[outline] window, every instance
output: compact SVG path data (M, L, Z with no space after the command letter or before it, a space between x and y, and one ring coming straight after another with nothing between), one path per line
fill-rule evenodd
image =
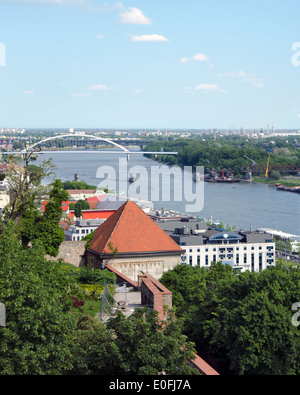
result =
M197 259L197 265L200 266L200 257L198 254Z
M200 249L198 247L197 252L200 252Z
M191 256L189 256L189 263L192 267L193 260L193 257Z
M208 263L208 255L205 255L205 264L207 267Z
M244 264L248 263L247 262L247 254L244 254Z
M214 253L213 258L213 262L216 262L216 255Z
M259 256L259 271L262 271L262 253L260 253Z
M236 264L239 264L239 254L236 254Z

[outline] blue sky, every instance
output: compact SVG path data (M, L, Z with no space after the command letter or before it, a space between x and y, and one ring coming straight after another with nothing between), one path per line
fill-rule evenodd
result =
M0 127L33 128L133 128L137 129L158 128L163 129L242 128L265 128L274 124L275 129L300 129L300 57L299 0L208 0L124 0L120 2L95 0L0 0Z

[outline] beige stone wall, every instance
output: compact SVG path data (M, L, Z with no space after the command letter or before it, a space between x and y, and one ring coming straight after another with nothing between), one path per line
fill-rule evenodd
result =
M56 261L61 258L64 261L72 264L78 267L81 265L82 261L82 256L84 255L85 251L85 247L86 241L63 241L61 245L60 246L59 253L57 257L54 257L46 256L47 259Z
M130 259L122 258L117 258L109 260L104 260L104 264L107 264L113 267L120 272L134 281L138 283L138 275L142 273L152 275L155 279L159 280L162 276L164 272L172 269L181 263L181 255L177 256L163 256L139 258L128 258Z

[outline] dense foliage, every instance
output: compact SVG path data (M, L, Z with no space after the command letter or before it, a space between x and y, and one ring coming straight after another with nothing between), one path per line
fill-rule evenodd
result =
M77 190L91 189L95 189L98 187L85 183L87 182L79 181L64 181L63 184L63 189L68 190L74 190L79 189Z
M134 375L155 375L161 372L177 375L188 374L199 374L196 370L189 367L187 363L189 359L194 357L194 348L192 343L186 341L186 337L181 332L179 323L170 317L168 323L163 323L158 319L157 312L145 308L136 310L128 319L121 312L117 312L116 316L110 319L107 325L83 317L78 323L78 329L76 333L74 364L71 374L91 374L104 375L111 374Z
M18 232L24 245L27 245L35 240L40 240L44 247L45 253L52 256L56 256L58 253L60 244L64 241L64 230L59 225L63 211L61 206L63 201L67 200L68 196L67 192L62 189L62 182L59 180L55 180L52 186L44 212L40 211L37 206L31 208L24 211L20 220L19 228Z
M159 151L162 149L165 151L178 152L178 155L159 155L157 159L169 165L190 166L204 166L206 173L210 170L223 170L232 171L237 176L243 176L246 169L252 165L251 159L259 165L267 166L269 151L272 150L270 161L270 165L280 165L284 166L291 165L300 167L300 150L293 145L293 137L288 138L277 137L265 139L249 139L239 136L233 136L219 137L215 139L211 136L203 136L189 139L176 139L173 141L168 141L152 142L145 147L144 151ZM286 174L284 169L281 174Z
M211 270L181 265L163 275L161 282L173 292L173 302L176 307L176 315L184 320L184 332L191 341L195 342L199 354L212 363L222 373L250 375L298 375L300 371L299 353L300 349L300 336L299 329L292 324L292 305L300 300L300 268L287 268L281 265L266 270L258 273L249 271L236 275L230 266L218 263L212 265Z
M68 282L66 277L59 268L57 263L49 262L44 259L44 251L40 242L36 242L31 248L24 248L14 233L14 228L10 225L2 232L0 242L0 299L6 308L6 327L0 327L0 374L16 375L35 374L41 375L46 374L58 374L67 367L71 367L73 341L76 322L70 311L70 301L68 297Z
M39 239L34 240L31 247L24 246L16 235L13 222L1 224L2 230L0 241L0 300L6 307L6 325L0 328L0 375L58 375L156 374L162 371L171 374L192 374L197 372L187 366L187 361L194 356L194 347L181 332L181 325L171 317L167 323L160 321L156 312L151 312L147 309L139 309L127 318L120 312L106 324L89 315L86 309L92 294L87 294L82 286L91 287L115 283L115 276L105 271L101 272L87 268L76 270L61 262L48 261L44 257L44 245ZM100 304L97 295L95 304L99 312Z

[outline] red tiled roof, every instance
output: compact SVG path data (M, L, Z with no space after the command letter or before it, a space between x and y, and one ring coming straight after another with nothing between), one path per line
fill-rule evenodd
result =
M112 254L112 248L109 247L117 248L118 253L151 252L182 252L182 250L174 240L169 236L139 207L132 201L126 202L100 226L96 231L90 246L90 250L103 254Z

